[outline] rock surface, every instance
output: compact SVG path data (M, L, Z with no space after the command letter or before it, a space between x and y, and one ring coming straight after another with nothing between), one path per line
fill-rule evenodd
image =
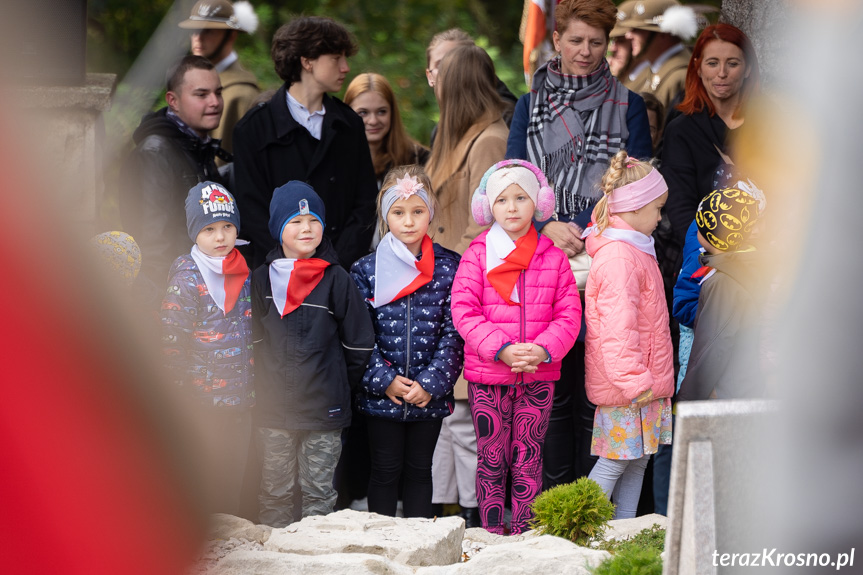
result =
M545 535L527 538L517 542L491 545L467 562L448 566L424 567L416 570L416 575L484 575L488 574L501 575L590 575L590 568L596 567L611 556L608 552L580 547L564 539L552 536Z
M636 535L642 530L651 528L654 524L658 524L661 528L666 529L668 520L667 517L659 514L651 514L643 516L629 519L610 520L604 535L604 540L622 540L629 539Z
M409 567L395 563L382 556L357 553L350 553L330 555L302 555L269 551L238 550L229 554L215 566L207 571L207 575L338 575L342 574L357 575L413 575L414 570Z
M408 566L446 565L458 562L462 552L462 542L464 534L464 520L458 517L448 517L433 519L412 518L408 519L398 519L371 513L344 510L324 516L308 517L285 528L273 530L264 546L266 550L307 555L318 555L347 553L379 555Z
M444 517L435 520L392 518L364 512L345 510L327 516L307 518L284 529L273 529L230 516L215 515L211 519L210 542L188 575L267 575L271 574L326 575L484 575L488 573L507 575L586 575L610 556L609 552L579 547L564 539L531 531L517 536L499 536L478 528L464 530L463 520L457 517ZM624 540L656 523L665 528L668 520L658 514L631 519L611 521L605 537ZM271 534L264 545L259 542L264 533ZM249 541L242 534L257 537Z
M242 518L226 514L218 513L210 516L210 520L208 525L209 539L213 540L215 539L228 540L232 538L243 539L260 543L265 543L270 535L272 528L265 525L256 525L250 521Z

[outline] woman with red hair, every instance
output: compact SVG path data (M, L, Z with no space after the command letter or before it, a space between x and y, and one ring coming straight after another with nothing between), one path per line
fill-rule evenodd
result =
M721 23L706 27L696 42L687 72L684 98L678 108L682 113L668 124L665 131L661 170L669 189L669 197L665 207L677 244L682 247L686 231L694 217L699 201L713 189L716 169L728 159L727 142L744 122L744 109L747 102L759 89L759 66L752 44L744 33L732 25Z

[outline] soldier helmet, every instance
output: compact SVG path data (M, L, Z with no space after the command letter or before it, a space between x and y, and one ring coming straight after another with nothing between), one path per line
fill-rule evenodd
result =
M242 31L252 33L257 29L258 19L251 5L243 0L232 5L228 0L200 0L193 6L189 18L179 23L180 27L186 29L221 29Z

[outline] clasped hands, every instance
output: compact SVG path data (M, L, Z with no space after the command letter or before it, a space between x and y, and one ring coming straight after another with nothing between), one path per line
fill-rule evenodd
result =
M388 387L385 393L390 400L401 406L402 402L399 398L408 403L413 404L421 408L425 407L431 399L431 395L417 382L400 375L397 375Z
M507 346L499 353L498 358L511 368L511 372L516 373L524 372L529 373L533 373L537 371L537 366L548 359L548 355L544 349L538 345L530 343L516 343Z

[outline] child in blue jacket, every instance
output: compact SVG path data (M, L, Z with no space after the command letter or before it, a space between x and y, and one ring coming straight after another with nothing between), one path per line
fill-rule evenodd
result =
M453 389L463 364L463 342L454 327L450 310L450 292L459 261L459 255L432 242L427 233L435 209L430 181L418 165L396 167L387 174L378 197L379 220L383 237L375 252L353 263L351 274L366 302L375 328L375 347L357 395L357 409L366 416L371 454L371 473L368 491L369 511L391 516L396 512L399 482L403 475L403 509L405 517L432 517L432 457L443 420L453 409Z

